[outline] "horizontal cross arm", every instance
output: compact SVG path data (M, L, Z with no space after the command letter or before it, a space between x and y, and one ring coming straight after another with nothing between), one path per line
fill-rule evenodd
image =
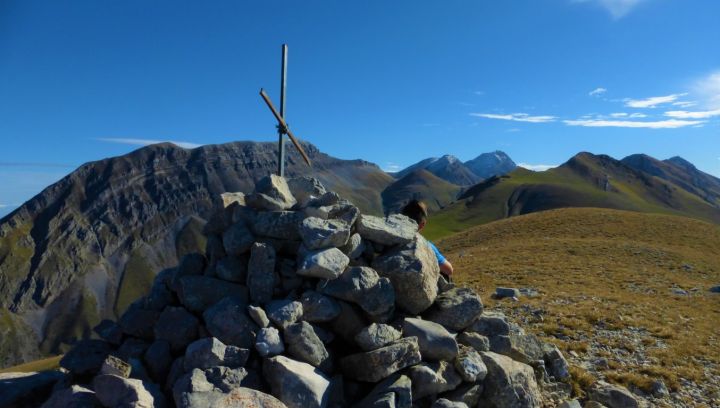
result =
M311 161L298 141L288 128L287 124L283 118L278 112L272 103L270 99L263 89L261 89L260 94L275 117L279 124L281 128L289 137L302 156L307 165L311 167Z

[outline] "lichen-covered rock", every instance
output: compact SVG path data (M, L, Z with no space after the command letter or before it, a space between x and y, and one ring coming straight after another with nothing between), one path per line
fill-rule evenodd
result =
M258 328L256 324L250 319L246 313L246 304L241 298L235 297L227 297L222 300L208 309L203 313L203 317L206 324L207 330L210 334L226 344L245 348L249 348L253 346Z
M354 232L350 237L346 245L339 249L349 257L349 259L354 260L359 258L365 251L365 245L360 234Z
M331 280L338 278L349 264L350 260L344 253L334 247L311 252L304 257L297 272L299 276L312 277Z
M119 376L125 378L129 378L131 370L131 365L120 359L114 356L110 355L104 360L99 372L101 374L109 374Z
M293 196L286 180L282 177L273 174L263 178L256 183L255 188L255 192L247 196L245 200L248 205L260 210L275 211L280 211L289 209L295 205L298 201Z
M428 313L426 318L442 325L452 330L460 331L469 326L483 311L483 305L479 295L469 288L453 288L438 295L433 306Z
M365 239L384 245L392 246L393 245L404 245L413 241L417 232L418 225L411 219L403 215L397 214L393 214L385 218L363 214L358 217L357 224L357 232Z
M455 339L443 326L433 322L412 318L406 318L403 322L403 335L417 337L422 357L424 360L431 361L446 360L451 361L458 355L458 346Z
M460 350L454 362L454 366L456 370L461 376L465 382L473 383L477 381L481 381L487 376L487 368L484 363L481 356L477 351L470 347L464 346L460 346Z
M360 408L381 407L412 408L412 386L410 378L405 375L394 374L390 376L376 385L369 394L353 407Z
M462 379L455 371L452 365L445 361L430 363L421 363L412 367L408 371L408 375L412 382L412 390L413 400L417 400L427 396L447 391L452 390L462 383Z
M264 360L263 373L272 390L272 394L282 401L288 408L323 408L327 407L329 397L330 381L322 372L309 364L293 360L283 356L277 356Z
M275 274L276 255L275 251L271 246L261 243L255 243L252 247L248 266L247 279L247 288L249 289L251 301L264 304L272 300L273 290L277 282L277 278Z
M331 365L330 356L323 343L317 335L312 327L309 323L302 321L287 326L283 332L287 350L289 355L297 360L305 362L326 372L330 371Z
M481 352L483 361L488 369L488 373L483 383L484 391L480 402L495 407L522 408L542 407L542 397L539 390L532 367L515 361L508 357L491 352Z
M411 314L420 314L433 304L437 295L437 282L439 274L439 268L436 256L425 239L421 235L417 234L412 242L404 246L395 249L384 255L377 258L373 261L373 267L381 276L389 278L395 290L397 305Z
M283 329L299 320L303 315L303 310L301 302L284 299L286 300L274 300L267 304L266 308L267 314L270 320L279 327L283 328Z
M276 212L262 212L255 214L248 222L253 233L260 238L270 238L282 240L299 241L300 237L298 229L303 219L303 214L299 212L289 211L278 211Z
M336 318L341 313L341 308L338 302L330 297L326 296L314 291L305 291L300 298L303 308L303 319L309 322L317 323L328 322Z
M369 326L361 330L355 337L356 344L365 351L371 351L380 348L397 340L401 337L401 333L390 325L373 323Z
M323 196L327 191L320 181L316 178L305 176L293 178L287 181L287 184L291 193L295 198L301 207L305 207L313 199Z
M510 326L504 314L496 312L485 312L476 319L467 329L467 331L474 332L484 336L491 337L498 335L509 335L510 331Z
M421 358L417 337L409 337L403 338L387 346L372 351L354 354L345 357L340 362L344 375L350 378L367 382L377 382L404 368L411 366L420 362Z
M200 339L190 344L187 348L185 354L184 363L185 371L189 371L195 368L202 369L222 365L225 359L226 345L216 338L211 337Z
M463 402L469 407L477 407L484 389L481 383L465 383L460 385L455 389L442 394L442 397L451 401L459 402Z
M251 318L259 327L263 328L269 326L270 322L265 312L261 307L257 306L249 305L247 309L248 314Z

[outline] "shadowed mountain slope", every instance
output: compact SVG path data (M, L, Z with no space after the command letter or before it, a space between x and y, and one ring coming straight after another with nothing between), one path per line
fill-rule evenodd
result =
M508 173L514 170L517 166L515 162L505 153L501 151L496 151L489 153L484 153L475 158L464 163L465 166L482 179L486 179L495 176L500 176Z
M409 200L416 199L420 200L426 203L430 211L435 212L449 204L455 200L461 190L460 186L448 182L423 169L417 169L401 178L390 185L382 192L382 197L384 206L387 213L399 212L402 208Z

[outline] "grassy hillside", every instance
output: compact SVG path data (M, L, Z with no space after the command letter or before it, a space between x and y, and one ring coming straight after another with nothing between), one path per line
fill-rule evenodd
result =
M382 193L383 205L387 212L398 212L409 200L414 199L422 200L427 204L430 211L434 213L455 200L461 190L460 186L448 182L434 175L428 171L420 169L409 173L386 188Z
M425 234L432 240L475 226L512 216L559 208L576 207L598 207L652 213L687 216L720 224L720 208L712 206L702 198L666 180L636 170L607 156L598 156L582 152L560 167L543 172L534 172L520 168L503 177L490 179L469 189L458 201L432 217Z
M661 378L671 390L686 390L694 387L711 394L720 377L720 294L709 293L709 288L720 283L720 226L684 217L590 208L574 208L548 211L511 218L472 228L439 241L438 245L457 268L457 281L477 288L487 306L500 308L526 324L530 330L570 351L577 353L577 357L571 357L578 388L586 386L596 377L648 389L654 379ZM519 302L493 300L490 296L496 286L532 288L540 294L536 297L522 296ZM600 368L592 362L603 358L608 363Z

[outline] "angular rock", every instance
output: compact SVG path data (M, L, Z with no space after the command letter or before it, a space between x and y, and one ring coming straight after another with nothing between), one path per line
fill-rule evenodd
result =
M225 344L232 345L244 348L249 348L253 346L255 341L255 336L258 330L257 325L246 315L246 304L241 297L226 297L204 312L203 316L208 332Z
M411 381L408 376L395 374L378 383L369 394L353 407L356 408L379 407L412 408L412 392Z
M142 381L135 379L128 379L113 375L99 375L93 379L93 389L98 400L106 407L124 407L145 408L164 407L164 400L156 398L145 385Z
M245 197L245 193L241 192L226 192L220 194L222 202L222 208L226 208L235 203L238 205L246 206Z
M544 355L543 357L549 374L553 376L557 380L563 381L570 378L569 365L567 361L557 347L557 346L549 344L544 344Z
M465 403L469 407L477 407L479 401L484 389L481 384L471 383L466 383L459 386L454 390L442 394L442 397L452 401Z
M337 301L329 297L314 291L305 291L300 298L303 308L303 319L309 322L314 322L318 323L331 321L337 317L341 312L341 308Z
M465 346L460 346L460 350L454 362L454 366L456 370L460 375L462 377L463 381L472 383L484 380L487 374L487 368L484 363L480 354L473 348Z
M227 255L232 256L240 256L250 250L255 240L254 236L247 225L246 222L241 220L241 221L235 223L223 233L222 237L223 247Z
M313 217L307 217L301 223L299 229L299 233L304 245L311 250L319 250L333 247L335 248L344 246L348 242L351 232L350 225L341 220L330 220Z
M266 327L268 328L263 328L259 331L256 339L255 348L262 357L272 357L284 352L284 346L278 330L273 327Z
M486 351L490 351L490 342L488 337L482 335L474 332L467 332L467 331L457 335L456 339L459 343L473 348L479 352Z
M603 381L597 381L591 388L588 393L589 399L603 404L609 408L632 408L639 407L639 402L633 395L633 394L624 387L607 383Z
M108 354L113 351L112 346L104 341L98 340L91 339L79 341L68 353L66 353L60 361L60 366L77 376L88 375L93 375L98 372Z
M214 337L200 339L192 343L187 347L184 358L184 365L185 371L189 371L195 368L202 369L224 365L226 345Z
M51 396L40 408L93 408L101 406L93 391L78 385L73 385L68 388L61 389L54 392Z
M172 388L173 399L174 399L178 407L184 406L183 402L188 394L208 392L215 390L214 385L209 382L203 370L195 368L181 376L174 384Z
M272 394L282 401L289 408L322 408L326 407L329 399L330 381L324 374L314 367L306 363L293 360L283 356L277 356L265 360L263 370L266 380L271 386Z
M519 289L515 288L497 287L494 295L496 299L511 298L518 298L520 297L520 293Z
M510 326L504 314L495 312L485 312L472 323L467 330L484 336L491 337L498 335L509 335L510 331Z
M303 310L302 305L300 302L288 300L275 300L268 303L266 307L267 314L270 320L279 327L283 328L283 329L299 320L303 315Z
M424 362L411 367L408 371L408 375L412 382L412 392L413 400L417 400L427 396L455 389L459 385L462 383L462 379L455 371L451 364L445 361L429 363Z
M203 371L207 381L213 385L213 387L224 392L229 392L233 389L238 388L243 384L243 380L249 375L245 368L232 368L220 366L216 366L207 369Z
M368 215L359 215L357 222L357 232L365 239L384 245L392 246L393 245L403 245L408 244L414 240L418 227L415 221L401 214L393 214L385 218Z
M350 259L354 260L359 258L365 251L365 245L360 234L354 232L350 237L346 245L339 249Z
M248 258L244 256L238 257L234 256L230 256L218 261L215 267L215 272L218 278L231 282L242 283L246 282L247 276Z
M189 393L184 394L180 402L176 402L178 408L205 408L209 407L218 408L287 408L287 406L271 395L249 388L242 387L234 389L227 393L220 391L213 391Z
M303 176L293 178L287 181L287 184L291 193L295 198L301 207L305 207L313 199L323 196L327 191L320 181L318 179L311 177Z
M169 342L165 340L157 340L146 350L144 357L144 361L150 375L157 383L162 383L168 375L172 361L171 351Z
M248 314L257 325L262 328L269 326L270 322L265 312L261 307L249 305L247 309Z
M400 339L396 342L384 347L368 352L353 354L342 359L340 363L345 376L357 380L367 382L377 382L406 367L419 363L421 358L417 337L408 337Z
M433 322L412 318L406 318L403 322L403 336L417 336L422 359L430 361L445 360L451 361L458 355L458 346L455 339L443 326Z
M248 205L261 210L274 211L279 211L289 209L295 205L298 201L293 196L286 180L282 177L273 174L263 178L255 184L255 192L247 196L245 200Z
M303 321L289 325L284 329L284 338L288 354L292 357L300 361L308 363L326 372L331 368L331 363L330 356L323 343L316 334L312 326L308 323Z
M417 234L416 239L409 244L395 249L386 254L375 259L372 264L374 269L382 276L389 278L395 290L397 305L411 314L419 314L432 305L437 295L437 282L439 274L439 266L434 253L427 242L421 235Z
M111 344L116 345L121 345L123 338L123 333L122 329L116 322L106 319L104 319L96 326L93 329L99 336L102 339Z
M304 219L302 212L286 211L277 211L273 212L262 212L254 215L250 221L250 227L252 231L256 236L260 237L294 241L300 241L299 226Z
M131 369L131 365L116 357L109 355L104 361L100 369L99 374L107 374L119 376L127 379L130 375Z
M225 352L223 365L230 368L241 367L245 365L248 359L250 354L250 350L231 345L226 345L226 350Z
M0 407L10 407L8 408L38 406L49 396L54 386L58 383L62 384L66 374L58 370L51 370L51 371L24 373L0 373Z
M331 322L331 327L334 333L339 334L346 342L353 342L355 337L367 324L363 315L357 308L346 302L341 301L337 303L340 305L341 311L337 318Z
M181 302L190 312L202 312L226 297L233 296L242 299L244 303L247 303L248 297L248 289L244 286L205 276L187 276L180 279L180 289L178 295Z
M395 292L388 279L379 277L373 269L365 267L352 267L347 269L336 279L326 282L320 282L317 287L322 293L343 300L355 303L361 307L367 314L374 317L387 315L393 310L395 301Z
M275 269L276 257L275 250L267 244L255 243L252 247L251 254L248 266L247 281L247 286L250 292L250 296L253 302L264 304L268 302L272 299L273 289L277 283L277 279L275 275Z
M334 247L311 252L305 256L296 273L301 276L333 280L337 278L346 268L350 262L349 258L338 249Z
M197 318L181 307L170 307L164 309L160 315L154 328L155 340L167 340L173 352L183 351L188 344L197 338L198 334L199 322Z
M481 402L493 406L499 406L511 408L530 407L542 407L542 397L535 379L533 369L528 365L513 361L511 358L491 352L481 352L483 360L489 372L484 381L484 390Z
M361 348L366 351L372 351L384 346L397 340L401 337L401 333L390 325L373 323L369 326L361 330L355 337L355 343Z
M469 288L455 288L444 292L437 296L434 307L428 313L426 318L442 325L452 330L460 331L469 326L483 311L483 305L479 295Z

